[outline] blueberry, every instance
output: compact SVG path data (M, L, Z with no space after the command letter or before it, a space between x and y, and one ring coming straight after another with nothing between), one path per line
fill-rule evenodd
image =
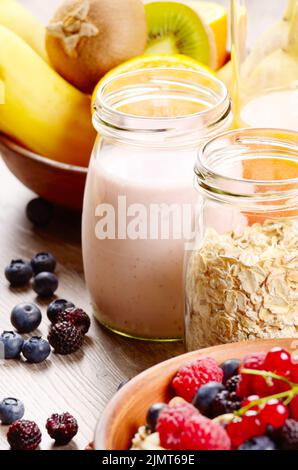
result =
M118 391L126 385L130 380L131 379L126 379L121 382L119 384L117 388L117 392Z
M58 279L56 275L52 273L44 272L37 274L34 278L33 283L33 287L34 291L40 296L43 297L48 297L52 296L58 287Z
M11 323L16 329L19 333L28 333L34 330L38 327L41 322L42 316L40 309L34 304L30 303L23 303L16 305L13 309L11 313Z
M26 214L29 220L35 225L39 227L46 226L50 221L52 217L53 213L53 205L41 198L35 198L28 203L26 210Z
M43 272L54 272L56 265L56 261L54 257L51 253L38 253L32 258L31 263L32 268L35 275L40 273Z
M35 336L28 339L30 340L25 341L23 345L22 352L27 361L31 363L39 363L44 361L49 355L51 351L50 345L49 345L48 341L40 337Z
M11 397L3 399L0 403L0 418L2 425L9 425L23 417L25 411L23 403L19 400Z
M68 301L64 299L57 299L50 303L47 309L47 315L49 319L52 323L56 323L58 315L63 312L67 309L70 308L74 308L75 306L73 303Z
M4 353L5 359L12 359L19 358L20 354L24 341L22 337L18 334L12 331L5 331L1 334L0 338L0 342L2 342L4 346Z
M155 432L156 427L158 418L160 413L166 406L166 404L162 403L154 403L149 409L147 413L146 421L152 432Z
M21 287L26 285L29 281L33 275L33 271L30 263L24 261L20 259L16 260L12 260L9 266L5 267L5 277L13 287Z
M239 450L251 450L255 451L260 450L264 451L265 450L276 450L276 445L269 437L265 436L259 436L261 437L256 437L249 440L243 443L238 449Z
M224 390L224 386L220 383L216 382L210 382L201 386L197 392L192 402L195 407L204 415L208 417L212 417L212 403L217 394L221 391Z
M223 378L223 382L224 384L232 377L238 374L241 361L237 359L231 359L222 363L220 366L223 371L224 376Z

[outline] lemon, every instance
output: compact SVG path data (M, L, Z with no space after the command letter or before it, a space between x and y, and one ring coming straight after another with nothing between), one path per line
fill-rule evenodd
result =
M228 14L227 9L223 6L212 2L188 0L185 3L189 6L200 16L204 23L210 27L212 32L214 36L215 48L215 69L222 67L225 63L227 59L228 20Z
M103 81L109 78L128 72L140 69L160 67L177 67L206 72L210 74L214 75L213 71L208 67L187 56L179 54L163 54L159 55L143 55L127 61L121 64L110 71L101 79L95 88L92 95L92 105L91 109L93 113L93 106L97 92Z

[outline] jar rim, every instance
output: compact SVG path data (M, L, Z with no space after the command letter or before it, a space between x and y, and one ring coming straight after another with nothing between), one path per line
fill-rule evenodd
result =
M127 72L110 77L103 81L97 92L94 106L93 123L96 129L100 132L119 137L138 135L137 141L143 136L154 135L157 140L188 137L192 133L197 134L204 129L207 136L214 135L215 130L219 132L225 129L223 125L231 115L231 104L227 87L218 78L207 72L180 67L149 67ZM156 99L160 94L168 92L168 97L174 96L176 91L175 86L182 97L183 92L189 101L197 99L197 103L201 100L200 105L204 102L205 108L195 112L167 116L159 115L132 114L118 109L122 103L131 100L142 100L147 93L146 99Z
M229 175L223 171L223 158L230 159L230 164L234 162L242 163L253 159L256 160L262 155L266 158L276 158L282 160L289 160L295 162L298 171L298 132L286 129L268 128L244 128L225 132L209 140L199 149L197 161L194 169L197 179L198 184L203 186L205 191L216 192L222 196L236 196L251 198L256 197L256 194L251 191L254 186L259 188L258 198L266 198L270 194L286 192L298 194L298 177L278 179L254 179L241 176ZM237 186L236 192L226 190L229 184ZM241 158L242 153L249 158Z

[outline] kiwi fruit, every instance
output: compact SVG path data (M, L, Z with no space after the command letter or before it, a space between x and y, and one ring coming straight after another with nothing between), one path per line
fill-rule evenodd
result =
M213 66L213 58L214 52L212 46L212 33L208 25L205 24L194 10L185 4L174 2L153 2L145 5L148 29L148 39L145 54L159 54L163 53L172 54L183 54L189 56L206 65Z
M59 74L72 84L84 92L91 93L98 81L112 68L127 60L143 53L146 45L147 37L147 26L144 6L142 0L65 0L57 10L47 27L46 40L46 48L51 64Z

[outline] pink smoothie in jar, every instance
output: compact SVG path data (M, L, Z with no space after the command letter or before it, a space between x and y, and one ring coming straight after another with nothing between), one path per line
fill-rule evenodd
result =
M199 147L206 138L229 127L231 122L229 98L224 85L215 78L204 73L177 69L147 69L145 76L143 71L132 72L109 80L98 92L94 123L101 136L97 140L90 164L85 193L83 215L83 253L86 282L96 317L100 323L121 334L142 339L167 340L181 339L183 335L183 313L184 305L183 282L183 264L186 238L190 235L194 208L197 198L193 185L193 169Z

